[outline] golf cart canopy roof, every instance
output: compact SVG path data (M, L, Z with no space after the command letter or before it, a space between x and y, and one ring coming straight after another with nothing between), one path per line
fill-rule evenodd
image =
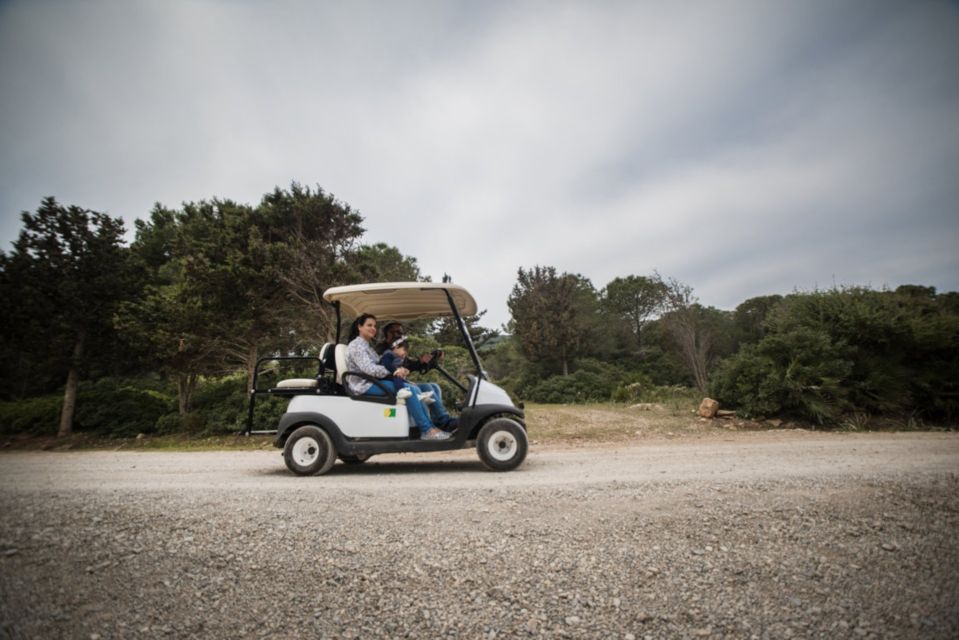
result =
M382 320L392 320L403 321L454 315L446 294L451 296L461 316L475 315L478 311L476 302L470 293L462 287L451 283L401 282L397 283L376 283L333 287L324 292L323 298L330 303L338 302L343 313L355 318L364 313L370 313Z

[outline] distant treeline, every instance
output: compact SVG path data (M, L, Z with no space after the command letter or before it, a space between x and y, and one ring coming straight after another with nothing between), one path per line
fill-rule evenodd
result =
M262 354L311 353L335 335L334 317L320 296L327 287L349 283L422 279L415 259L386 244L363 244L362 216L326 192L294 183L287 189L276 188L254 206L216 197L170 209L157 204L146 221L137 220L134 242L126 245L122 220L46 198L35 213L23 212L23 228L11 252L0 252L0 308L3 336L0 357L0 431L68 434L75 428L116 435L179 430L222 432L240 428L254 364ZM521 268L508 302L511 314L507 337L480 326L481 314L467 320L493 377L521 399L545 402L623 401L654 399L678 386L693 387L750 416L792 415L828 425L849 414L896 414L921 419L954 420L959 414L959 295L911 285L888 291L851 288L752 298L730 312L699 305L690 287L658 274L619 277L597 290L587 278L548 267ZM457 333L449 321L411 324L419 348L457 344ZM449 348L449 369L468 362L463 351Z
M850 287L750 298L730 312L700 305L687 285L658 275L618 277L598 291L581 275L559 274L551 267L520 269L509 303L512 314L513 360L499 370L519 395L538 401L559 402L610 399L626 401L657 398L665 385L689 385L750 417L788 416L830 426L845 416L898 416L919 424L924 420L955 421L959 414L959 293L938 294L933 287L905 285L889 291Z

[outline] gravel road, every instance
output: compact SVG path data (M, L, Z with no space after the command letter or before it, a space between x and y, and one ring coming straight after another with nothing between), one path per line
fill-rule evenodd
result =
M0 638L297 638L454 637L689 638L954 638L959 637L959 437L955 434L829 434L802 432L757 432L584 448L534 447L525 465L511 473L486 472L472 451L416 456L381 456L355 468L339 464L325 477L298 478L288 474L278 452L21 452L0 454Z

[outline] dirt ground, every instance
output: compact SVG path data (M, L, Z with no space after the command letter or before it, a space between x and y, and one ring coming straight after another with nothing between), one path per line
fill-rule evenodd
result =
M636 441L534 445L524 466L508 474L485 471L472 450L435 454L377 456L362 466L336 465L327 476L299 478L285 470L279 451L23 451L0 453L0 637L124 638L129 637L576 637L589 638L746 637L956 637L959 633L959 435L948 433L835 434L788 430L711 432L708 437L649 434Z
M409 488L435 486L439 473L444 487L515 487L601 484L616 481L626 482L732 480L839 477L854 474L938 473L959 472L959 434L908 433L852 434L790 430L774 430L661 436L634 442L615 443L569 441L538 447L534 438L529 457L519 471L502 474L487 474L473 449L431 454L393 454L376 456L363 466L349 468L339 464L325 477L297 482L284 467L280 450L272 448L254 451L202 451L178 453L173 451L56 451L20 452L3 455L0 476L4 489L25 488L48 490L80 489L94 491L120 490L159 491L171 489L200 491L213 486L325 490L347 485L351 490L382 488L385 478Z

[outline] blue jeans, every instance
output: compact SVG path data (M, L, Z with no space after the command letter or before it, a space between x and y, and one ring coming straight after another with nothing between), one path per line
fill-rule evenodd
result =
M414 422L421 432L425 433L434 426L429 417L427 412L415 393L405 400L408 411L413 418ZM380 396L385 395L382 389L374 383L363 395L376 396ZM395 392L397 389L391 380L380 380L379 382L391 392Z
M443 404L441 388L437 383L426 382L422 383L407 383L414 387L418 387L421 392L433 391L434 404L428 406L433 422L437 425L445 426L451 420L451 416Z

